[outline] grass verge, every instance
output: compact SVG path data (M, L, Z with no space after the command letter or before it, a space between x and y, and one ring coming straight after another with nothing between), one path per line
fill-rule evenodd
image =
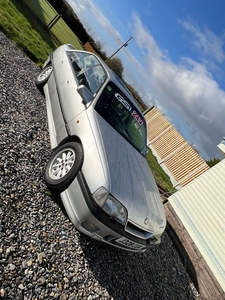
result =
M46 20L35 17L31 9L23 1L9 0L0 0L0 30L4 33L30 58L36 63L41 66L50 53L61 44L66 43L71 43L76 45L73 45L82 49L82 47L79 42L74 33L69 32L67 26L63 21L59 22L58 27L54 29L54 34L46 29L47 19ZM46 6L49 6L45 0L36 0L39 4L38 5L45 3ZM52 10L45 8L47 12ZM31 5L34 1L34 0L30 0ZM63 36L62 32L68 33ZM53 16L49 12L50 18ZM42 6L40 9L45 10Z
M148 148L148 152L146 157L154 177L157 183L165 190L172 193L176 191L175 190L172 185L169 177L164 171L158 163L156 158L153 154L150 148Z

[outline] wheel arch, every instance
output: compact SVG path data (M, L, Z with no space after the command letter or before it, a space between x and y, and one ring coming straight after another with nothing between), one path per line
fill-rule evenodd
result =
M44 63L42 67L42 69L51 64L52 64L52 60L53 54L52 52L48 57L46 61Z
M74 135L69 135L61 141L57 146L58 147L53 148L52 150L53 152L58 148L64 144L68 143L69 142L75 142L80 143L80 144L82 147L83 150L83 145L81 140L78 136Z

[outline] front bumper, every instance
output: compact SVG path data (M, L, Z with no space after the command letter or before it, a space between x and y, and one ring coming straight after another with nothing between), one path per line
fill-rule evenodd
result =
M126 232L123 226L114 220L109 218L97 205L92 198L81 172L79 172L77 176L69 187L60 195L64 206L71 221L78 230L86 235L91 237L99 241L103 242L121 249L136 252L144 252L148 248L154 247L160 244L161 240L153 238L149 239L141 239L128 232Z

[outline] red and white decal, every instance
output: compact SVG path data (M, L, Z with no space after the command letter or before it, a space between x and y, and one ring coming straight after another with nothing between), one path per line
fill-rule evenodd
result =
M132 107L131 106L120 94L116 93L115 92L115 96L120 102L128 111L131 111ZM141 126L143 124L143 120L142 119L134 109L133 112L131 114L136 120Z
M132 113L132 115L141 126L143 123L143 121L136 111L134 110Z

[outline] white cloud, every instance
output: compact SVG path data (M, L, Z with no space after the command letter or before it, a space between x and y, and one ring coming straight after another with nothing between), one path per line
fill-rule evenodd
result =
M192 37L190 38L192 46L199 52L199 54L210 58L220 64L224 62L225 58L224 52L223 49L224 42L223 37L219 37L213 32L207 28L203 28L202 31L197 25L193 25L191 22L185 21L181 21L180 19L180 24L189 32L192 34Z
M214 157L217 151L216 147L224 134L225 128L224 123L225 101L225 92L219 88L218 84L213 78L212 74L207 70L206 66L187 57L183 57L178 65L174 64L166 54L157 46L156 42L150 32L143 25L138 16L134 13L133 18L133 35L140 48L147 51L146 64L146 70L142 73L142 77L146 84L150 89L151 94L155 97L162 107L166 108L166 113L169 117L172 112L177 111L177 115L179 116L179 120L174 120L174 122L179 128L183 127L178 123L182 120L183 124L187 123L188 130L194 134L192 142L194 142L198 149L201 149L204 156ZM213 51L215 57L217 53L217 58L223 59L223 55L218 55L219 51Z
M67 0L67 1L69 4L73 9L76 13L78 15L80 15L86 12L86 10L85 6L80 3L79 4L78 6L76 2L76 0Z
M102 41L101 37L92 24L90 18L90 14L87 13L89 13L93 14L92 15L97 21L102 29L103 29L108 33L109 39L107 40L111 40L110 39L119 47L121 46L123 39L119 31L112 27L111 23L110 22L103 14L99 8L95 6L93 2L89 0L67 0L67 1L71 6L72 7L89 34L97 41L103 42L103 51L104 51L109 55L115 51L116 47L113 48L110 44L111 43L106 43Z

